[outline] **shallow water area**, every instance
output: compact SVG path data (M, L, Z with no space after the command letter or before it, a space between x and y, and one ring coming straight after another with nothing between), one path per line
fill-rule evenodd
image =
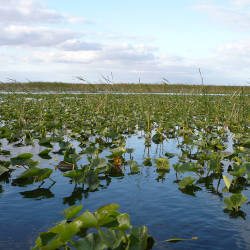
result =
M129 214L133 227L145 225L155 240L154 249L249 249L250 241L249 198L249 141L248 137L249 125L248 121L249 113L248 104L249 100L243 96L212 96L164 94L134 94L78 93L44 93L36 93L0 95L0 183L0 249L28 249L34 246L39 233L47 231L65 218L61 212L72 205L83 205L83 210L94 211L105 204L116 203L120 205L120 212ZM246 200L232 208L224 200L239 197ZM174 244L166 241L175 238L181 238L186 240ZM29 171L36 171L25 177L20 177ZM197 240L191 239L198 236Z
M11 176L2 183L2 191L0 195L0 249L28 249L34 245L34 241L40 232L45 231L63 218L61 211L69 206L82 204L84 208L93 211L103 205L110 203L119 203L121 212L130 213L131 221L134 226L146 225L156 241L153 249L248 249L250 242L249 233L250 235L249 205L244 204L242 209L246 215L245 220L241 217L231 218L223 209L223 204L220 197L211 189L200 183L200 190L193 195L182 193L178 188L175 171L171 168L170 172L163 175L159 174L153 166L142 166L141 173L131 175L128 166L124 166L124 176L111 178L101 182L101 186L94 192L89 192L81 187L74 188L74 184L70 183L69 179L65 178L59 170L54 171L51 177L57 182L53 184L50 180L46 180L42 186L38 183L22 187L14 186L12 181L24 170L20 169L15 170ZM135 148L133 155L134 160L141 164L145 156L149 154L153 160L167 152L176 154L180 153L177 139L170 139L162 144L152 144L151 148L145 151L144 136L135 135L127 137L126 148ZM28 146L24 148L16 148L15 156L23 152L28 152L36 154L45 148L35 143L35 146ZM58 162L53 158L49 160L43 160L38 157L33 159L41 161L40 167L54 168L63 157L56 155ZM199 237L196 241L188 240L174 244L161 241L171 238L182 238L189 239L193 237ZM178 161L176 156L169 160L172 165ZM0 140L6 149L11 149L4 140ZM79 165L87 163L85 156L78 163ZM80 151L77 141L70 142ZM103 150L101 156L107 155L108 151ZM57 144L53 144L54 150L58 149ZM247 196L249 193L244 192Z

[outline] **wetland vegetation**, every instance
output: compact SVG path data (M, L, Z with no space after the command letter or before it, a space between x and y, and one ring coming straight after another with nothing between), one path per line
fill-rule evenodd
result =
M243 223L249 224L249 193L248 193L250 177L249 151L250 145L249 132L250 102L248 94L250 88L224 89L224 93L233 93L229 95L206 95L206 93L222 93L221 88L192 91L187 86L179 91L198 92L202 95L114 95L106 93L97 95L43 94L34 95L30 93L23 95L14 93L0 95L0 202L19 201L25 207L30 205L29 201L34 201L35 206L45 206L49 211L36 209L41 213L36 215L35 208L29 207L29 213L43 218L47 223L39 221L34 234L23 246L38 249L74 248L81 249L161 249L177 241L183 249L212 247L207 241L202 242L202 237L211 240L207 234L212 229L211 225L202 235L203 227L186 232L171 231L170 221L164 230L164 236L153 225L169 209L179 228L191 228L196 218L208 208L215 206L204 219L210 220L219 213L228 226L233 223L235 231L227 231L226 237L234 236L229 241L231 245L235 242L234 248L246 249L249 241L236 230ZM142 204L150 198L161 214L151 208L151 203L140 209L138 196L132 209L129 204L133 196L138 190L142 190L145 200L140 200ZM148 92L145 84L140 89L135 85L111 85L113 91L138 92ZM190 205L196 216L188 218L177 212ZM70 85L72 91L94 91L87 85ZM35 91L49 91L45 87L46 83L34 84L28 90ZM155 92L178 92L175 87L168 90L164 85L154 86ZM18 248L7 242L1 236L0 248ZM50 90L65 91L64 85L52 84ZM0 84L0 90L11 91L14 85ZM107 90L106 86L97 85L94 92ZM64 219L57 215L56 220L50 214L59 214L63 209ZM195 209L200 206L199 200L208 203L202 205L203 211ZM27 90L22 85L18 84L17 91ZM122 204L122 212L118 212L119 198ZM32 218L30 231L38 219ZM132 227L128 213L136 226ZM133 213L139 209L137 217L133 217ZM79 216L83 207L88 209ZM63 192L63 200L57 200ZM139 189L133 190L134 182ZM217 206L208 202L213 199ZM8 218L8 210L3 212ZM220 244L218 237L215 244ZM45 231L38 236L37 232ZM96 212L88 212L89 208ZM105 205L108 200L111 204Z
M113 81L111 77L104 77L104 83L100 84L92 84L87 82L82 78L80 77L81 82L76 84L65 83L55 82L27 82L25 83L13 81L12 83L0 83L0 91L11 92L21 91L22 92L48 92L52 91L59 92L89 92L93 93L102 92L107 92L134 93L189 93L198 94L204 91L204 85L169 84L165 78L165 83L153 84L147 84L139 83L141 84L117 83L113 84ZM209 94L231 94L238 93L242 91L242 87L238 86L226 86L206 85L206 92ZM244 86L244 94L250 94L250 86Z

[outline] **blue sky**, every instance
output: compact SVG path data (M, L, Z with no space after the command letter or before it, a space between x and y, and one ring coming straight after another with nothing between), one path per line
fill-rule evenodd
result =
M78 0L67 1L51 0L0 0L0 80L5 82L7 78L14 78L19 81L30 80L75 82L77 76L82 76L92 82L102 82L102 75L109 75L112 71L116 82L137 82L139 77L145 82L161 82L163 76L173 83L192 83L196 84L200 82L198 68L202 69L206 84L246 84L250 79L250 0L229 0L225 1L207 0L181 0L177 1L155 0L129 0L125 1L115 0L94 0L90 1Z

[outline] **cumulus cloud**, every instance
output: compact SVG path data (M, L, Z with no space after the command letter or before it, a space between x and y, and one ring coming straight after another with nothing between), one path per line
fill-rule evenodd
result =
M47 27L38 27L14 25L10 25L5 27L0 25L0 45L9 46L35 46L33 47L54 46L60 44L70 39L81 36L82 34L78 32L69 30L63 30L55 28Z
M108 66L112 65L121 67L121 64L124 70L126 66L127 67L134 68L138 64L144 65L149 64L154 64L158 62L158 57L152 52L156 49L140 45L125 44L107 45L103 45L88 43L84 43L73 40L72 41L68 41L60 46L58 48L64 48L64 50L58 50L51 52L42 52L41 55L36 53L34 56L43 60L48 60L53 63L54 62L59 62L73 64L77 63L81 64L81 63L85 64L87 63L100 64Z
M244 82L244 77L250 74L250 58L250 37L226 43L213 50L211 57L195 58L191 56L187 58L178 55L162 54L156 47L150 46L148 42L153 42L150 37L131 36L127 34L109 32L105 33L91 30L82 31L71 29L67 29L59 24L67 22L72 24L89 22L83 18L75 17L49 9L39 0L0 0L0 72L1 80L8 77L16 78L18 80L23 80L27 77L33 80L56 81L72 81L72 76L84 74L88 79L95 80L112 71L117 82L137 82L139 75L142 82L160 82L163 76L173 83L200 83L198 68L201 66L206 83L235 83ZM194 8L208 14L216 24L225 24L230 27L249 31L250 26L250 15L246 8L250 5L250 0L229 0L227 5L219 5L217 1L205 0Z
M54 10L48 9L41 1L37 0L0 0L0 23L5 24L23 24L46 23L59 23L64 21L72 23L81 22L86 22L86 20L82 18L77 17L73 17L69 15L60 13Z
M44 63L48 63L52 64L55 63L74 64L89 64L95 61L98 56L96 52L94 51L67 51L55 50L52 50L48 51L35 51L30 57L30 62L35 61L35 62Z
M142 45L135 45L129 44L123 43L125 44L118 44L110 46L105 46L105 47L102 54L98 57L102 60L107 61L118 61L122 63L131 63L153 61L157 58L156 57L153 52L155 51L155 48L150 47Z

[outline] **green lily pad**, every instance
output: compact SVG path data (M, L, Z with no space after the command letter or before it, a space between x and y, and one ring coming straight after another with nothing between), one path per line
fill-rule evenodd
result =
M178 183L180 189L184 189L188 186L193 184L196 180L196 178L192 178L191 176L188 176L184 178Z
M72 206L64 210L62 213L66 218L68 220L75 218L79 213L82 210L83 206L81 205L79 206Z
M159 169L161 169L169 171L170 169L170 164L168 159L166 158L159 158L155 160L156 165L158 166L155 166Z
M243 194L233 194L232 196L228 197L225 198L224 201L225 204L227 209L230 210L234 210L238 211L239 207L240 207L247 201L247 197Z

